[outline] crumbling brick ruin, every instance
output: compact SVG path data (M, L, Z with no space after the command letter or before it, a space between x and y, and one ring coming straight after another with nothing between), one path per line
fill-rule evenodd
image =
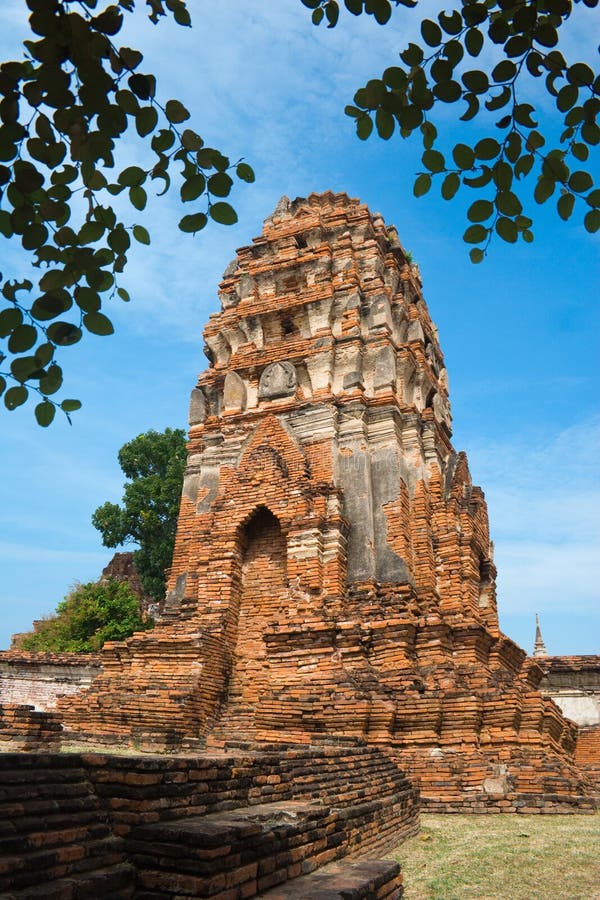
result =
M284 198L251 246L242 248L226 271L219 291L222 309L211 316L204 334L210 363L191 395L189 453L170 586L161 623L152 631L104 648L104 671L89 690L63 702L60 711L67 729L76 736L164 747L223 747L232 741L307 743L329 738L383 745L418 783L425 807L438 810L527 809L568 810L587 806L587 788L573 762L576 728L537 689L542 671L499 630L493 561L484 493L471 482L466 456L453 450L447 374L436 331L423 298L418 270L408 262L395 229L345 194L326 193L291 202Z
M23 849L0 868L9 897L27 896L31 884L74 885L99 897L210 897L214 899L401 898L402 884L396 863L365 858L393 847L418 829L418 787L424 809L451 812L592 812L595 804L590 783L575 762L576 728L538 688L543 670L499 630L492 554L484 495L471 481L466 456L453 450L447 375L436 332L422 295L418 269L409 263L393 228L347 195L326 193L291 202L284 198L251 246L242 248L220 283L221 308L204 330L209 367L192 393L188 460L169 590L156 628L102 648L102 673L81 693L59 700L55 712L42 715L10 708L9 738L17 732L19 717L51 747L59 719L65 740L177 753L174 757L0 754L0 791L12 813L8 842ZM70 796L88 813L63 846ZM40 839L35 822L50 797L54 810ZM23 802L11 805L12 778L29 785ZM592 738L583 755L595 752Z

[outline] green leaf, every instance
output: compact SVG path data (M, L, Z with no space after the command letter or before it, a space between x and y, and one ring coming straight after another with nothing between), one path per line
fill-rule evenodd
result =
M392 114L385 109L379 108L376 112L376 125L379 136L384 140L388 140L393 135L395 126L395 120Z
M430 172L437 173L444 171L445 167L445 158L441 152L431 149L425 151L422 156L422 161L425 166Z
M558 41L558 35L555 27L546 20L537 26L534 32L534 40L538 43L545 47L553 47L557 45Z
M483 261L485 255L484 251L480 248L472 248L469 252L469 256L472 263L477 264Z
M597 232L600 228L600 209L593 209L588 212L584 218L584 225L586 229L589 233L593 233Z
M186 149L192 152L195 152L201 149L204 143L201 137L194 131L190 129L185 129L182 134L181 139L182 146Z
M60 407L64 412L68 413L76 411L80 409L82 404L79 400L73 399L66 399L61 402Z
M180 101L176 100L168 100L165 106L165 113L170 123L180 123L190 118L190 113Z
M12 237L13 233L10 214L5 210L0 210L0 232L4 237L8 238Z
M586 144L580 143L573 143L571 147L571 151L576 158L580 161L586 161L589 156L589 150Z
M36 405L34 412L37 421L40 426L45 427L49 426L52 422L55 416L55 408L54 404L46 400Z
M15 379L23 383L28 380L39 378L39 374L41 370L35 358L35 355L31 356L24 356L15 358L11 363L10 368L11 372Z
M484 221L491 217L494 211L494 205L490 201L481 199L474 202L469 208L467 215L469 220L476 223Z
M538 179L534 193L534 198L538 204L544 203L554 192L556 183L554 179L541 175Z
M517 66L510 60L504 59L495 66L491 73L493 81L499 83L512 81L515 77L517 73Z
M54 362L48 369L45 375L39 380L39 387L42 394L49 395L54 393L59 390L63 382L63 375L61 367Z
M143 210L145 208L147 201L147 192L140 186L136 186L129 189L129 199L133 206L139 211Z
M150 236L147 230L143 226L139 225L135 225L133 228L133 236L138 242L146 245L150 245Z
M407 66L414 67L420 65L424 57L424 53L420 46L413 43L409 43L408 47L400 53L400 57Z
M0 338L6 338L12 331L20 326L23 320L23 316L21 310L15 307L10 307L0 312Z
M230 204L223 202L217 202L219 203L212 204L209 210L209 213L212 219L220 224L229 225L235 224L238 220L237 214Z
M17 327L12 333L8 341L8 348L11 353L22 353L34 346L37 340L37 330L33 325L23 324Z
M577 193L581 193L590 189L593 185L593 180L590 174L582 170L578 170L571 174L568 181L568 185L571 190Z
M513 192L502 190L497 194L495 202L498 211L507 216L513 217L521 214L523 208L519 199Z
M152 149L157 153L162 153L170 149L175 141L175 132L169 129L162 129L152 138L151 143Z
M428 19L426 19L421 22L421 32L424 42L432 47L438 47L442 42L442 31L437 23Z
M135 115L139 108L139 104L137 98L131 91L125 90L120 90L116 92L115 97L117 103L124 112L130 115Z
M535 159L532 154L525 154L518 159L514 167L515 176L520 179L522 176L526 176L532 169Z
M570 217L573 211L575 202L575 196L570 193L563 193L559 198L557 204L557 210L559 215L563 221L567 221Z
M414 196L419 197L424 195L431 189L432 180L430 174L422 173L416 178L413 189Z
M512 219L504 217L499 217L495 227L498 234L505 242L514 243L518 240L518 230L516 224Z
M139 109L135 115L136 127L138 134L142 137L144 137L151 133L155 128L158 122L158 115L155 108L152 106L146 106Z
M216 196L223 197L228 196L233 185L233 181L229 175L223 172L219 172L208 179L207 187L210 193Z
M75 288L74 293L75 301L81 310L85 312L94 312L100 308L101 304L101 300L99 294L95 291L88 287L81 285Z
M35 351L34 357L37 365L42 368L50 362L54 354L54 346L48 342L40 345Z
M454 148L452 152L453 158L456 164L459 168L464 170L471 169L475 162L475 154L472 148L465 144L459 143Z
M4 395L4 403L6 407L10 412L27 401L29 391L23 385L9 388Z
M453 103L460 99L462 95L462 92L459 83L453 80L449 80L451 81L438 83L433 88L433 92L435 96L443 102L448 103Z
M48 229L42 224L38 223L34 223L26 227L22 237L22 246L27 250L33 250L42 246L46 241L48 237Z
M53 323L47 328L47 338L59 346L68 346L76 343L81 339L82 333L80 328L70 323L64 321Z
M91 312L83 316L83 323L86 329L90 332L97 335L104 336L110 335L114 333L114 326L108 317L99 312Z
M592 85L595 79L595 75L592 69L587 64L579 62L581 63L576 63L569 67L567 71L567 79L573 84L582 86L587 85Z
M484 40L483 32L476 28L472 27L465 33L465 46L469 54L474 57L478 56L483 46Z
M460 186L460 176L456 173L451 173L447 175L442 184L441 191L442 196L445 200L449 200L453 198L457 192Z
M475 117L479 111L480 107L479 101L476 95L472 93L466 93L463 98L467 101L468 106L466 111L460 118L461 121L469 121Z
M449 16L443 11L439 13L438 20L441 26L446 33L452 35L459 34L462 29L462 18L458 11L454 10Z
M69 293L63 289L55 289L57 290L47 292L35 300L31 308L31 313L34 318L40 321L47 321L67 311L72 305L72 299Z
M128 187L137 186L143 184L146 178L146 172L138 166L130 166L125 169L119 174L118 179L119 184Z
M480 70L466 71L462 76L463 83L468 90L476 94L485 93L489 87L489 83L487 75Z
M501 150L500 144L495 139L489 138L485 138L476 143L474 150L475 156L479 159L490 160L497 157Z
M105 227L102 223L95 221L88 221L80 228L78 235L78 242L83 245L93 243L99 240L104 235Z
M187 202L195 200L202 194L206 186L206 179L201 173L197 173L183 182L180 191L182 201Z
M356 129L357 135L361 140L365 140L369 137L373 130L373 123L369 115L365 114L356 120Z
M185 216L180 220L179 225L180 230L187 233L195 233L203 229L206 225L208 220L206 214L202 212Z
M108 234L107 241L110 248L118 254L126 253L130 246L131 242L128 232L122 225L119 225Z
M480 243L485 240L488 234L488 229L482 225L479 224L475 224L466 229L463 235L463 240L467 243Z

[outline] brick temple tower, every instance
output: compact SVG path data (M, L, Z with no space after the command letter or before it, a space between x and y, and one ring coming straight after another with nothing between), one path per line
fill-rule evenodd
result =
M224 747L230 741L304 743L330 739L378 743L419 782L425 803L434 809L540 804L559 809L580 805L587 790L572 762L576 728L536 690L541 670L499 630L493 556L484 494L472 484L465 454L453 450L447 374L436 331L423 298L418 270L407 258L394 228L347 195L327 193L293 201L283 198L252 245L241 249L220 283L221 311L211 316L204 334L209 365L191 394L189 451L170 586L161 622L153 631L106 647L104 673L81 699L63 704L65 722L75 734L127 740L135 736L168 746Z

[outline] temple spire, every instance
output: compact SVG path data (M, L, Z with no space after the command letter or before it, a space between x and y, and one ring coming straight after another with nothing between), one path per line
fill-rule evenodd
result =
M543 638L541 632L539 621L539 617L536 612L536 628L534 645L533 656L536 657L545 657L548 655Z

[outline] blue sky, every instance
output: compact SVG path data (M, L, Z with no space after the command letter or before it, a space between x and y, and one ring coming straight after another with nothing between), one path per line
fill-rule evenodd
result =
M148 428L185 427L189 393L205 363L201 328L218 305L216 286L236 248L250 242L283 193L293 198L332 188L360 199L397 226L402 241L420 264L426 300L438 329L449 372L455 447L467 451L473 478L486 491L496 555L501 623L506 634L531 650L536 610L550 653L600 653L599 474L599 244L575 218L566 225L548 208L534 205L536 239L533 245L495 243L483 265L472 266L461 238L468 198L450 204L440 199L437 188L419 201L412 196L413 174L421 168L418 142L357 140L343 110L357 87L393 63L417 26L416 12L405 11L384 29L369 20L343 16L336 30L314 29L299 0L216 3L192 0L193 30L164 22L154 29L141 15L131 20L122 42L145 49L144 69L158 72L161 97L182 99L192 112L192 124L208 143L236 158L245 157L256 169L257 183L236 188L233 198L240 220L232 229L215 225L193 239L175 228L182 213L175 196L153 200L145 212L128 216L151 229L152 247L132 251L124 283L134 298L129 305L113 302L114 337L89 337L63 354L67 394L84 402L71 427L61 419L45 431L36 427L30 407L0 414L2 488L0 498L0 648L8 646L11 633L29 628L32 620L52 611L74 582L95 579L114 551L103 548L89 518L99 503L120 500L123 481L116 457L121 444ZM16 58L25 29L24 0L4 0L0 9L0 59ZM592 56L598 29L594 11L578 7L564 50L573 60ZM0 237L0 271L27 275L20 255ZM470 140L475 126L457 127L446 110L449 141ZM139 159L140 147L134 141L126 147L123 164ZM551 110L547 99L539 96L543 113ZM436 7L429 2L419 4L419 13Z

